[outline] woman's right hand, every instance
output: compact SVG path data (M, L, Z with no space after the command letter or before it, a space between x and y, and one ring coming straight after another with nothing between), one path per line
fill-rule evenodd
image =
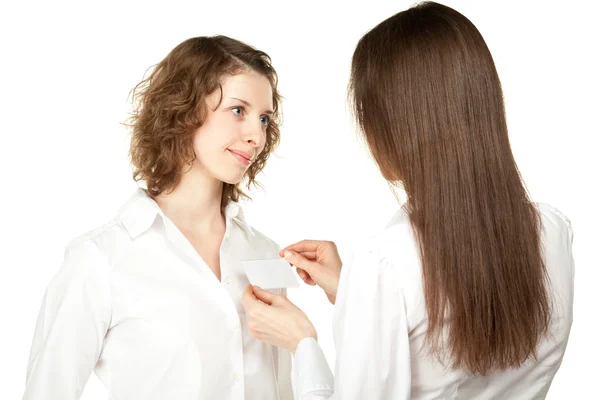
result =
M279 255L283 257L292 265L297 266L297 272L304 282L312 286L317 285L323 289L329 300L333 305L335 303L342 264L337 248L334 242L328 241L304 240L282 249Z

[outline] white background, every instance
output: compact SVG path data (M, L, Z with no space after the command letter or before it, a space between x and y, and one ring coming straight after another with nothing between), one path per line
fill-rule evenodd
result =
M348 116L345 95L351 56L358 38L383 19L412 5L410 1L368 1L358 3L233 1L185 2L24 2L0 5L0 90L1 252L0 308L2 320L0 347L0 399L21 398L35 321L46 286L61 264L64 246L76 236L110 220L135 188L127 161L128 135L123 123L132 107L127 101L129 90L140 81L147 68L161 60L175 45L190 37L220 33L243 40L269 53L280 76L280 89L285 97L281 145L260 179L267 189L252 191L254 201L245 207L250 223L282 245L306 238L335 240L345 256L355 242L382 229L398 205L356 136ZM504 90L512 147L533 199L550 203L571 218L575 234L574 248L576 267L575 320L565 358L550 390L548 399L589 398L597 392L600 347L597 333L600 227L598 208L599 78L598 52L600 35L594 1L551 2L547 1L445 1L470 18L481 31L495 59ZM305 287L291 291L290 298L305 310L314 323L331 365L335 361L330 327L333 308L319 290ZM82 399L107 399L105 391L95 376L91 377Z

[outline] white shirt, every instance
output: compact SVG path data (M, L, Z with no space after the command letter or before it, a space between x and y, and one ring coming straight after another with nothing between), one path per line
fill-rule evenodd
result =
M37 322L28 366L25 399L73 400L79 398L93 369L105 386L111 400L164 399L191 400L288 400L292 398L290 373L291 357L289 352L263 343L250 337L241 297L248 280L240 264L239 260L278 257L279 247L272 241L248 225L238 204L232 201L226 208L226 233L220 249L222 282L218 279L184 236L145 192L140 188L111 222L74 240L67 247L63 266L48 286ZM285 294L283 289L272 291Z
M537 361L530 359L519 368L497 373L484 377L474 377L461 370L452 370L427 357L427 351L419 352L424 342L427 324L420 258L406 212L402 208L382 233L368 242L365 248L355 253L354 261L342 269L335 309L333 330L337 356L335 372L335 382L321 349L314 339L303 339L297 348L293 364L294 390L296 399L386 400L425 399L495 399L540 399L545 397L551 382L562 361L572 323L573 285L572 232L569 220L557 210L546 204L538 204L543 223L542 242L545 249L545 258L552 304L550 335L539 343Z

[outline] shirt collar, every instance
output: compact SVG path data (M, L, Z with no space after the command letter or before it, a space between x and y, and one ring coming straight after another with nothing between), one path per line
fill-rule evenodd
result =
M389 222L386 227L388 228L393 226L396 225L404 223L409 222L409 218L407 210L408 204L409 203L404 203L400 208L394 215Z
M138 188L127 202L120 208L119 213L120 218L132 239L142 234L151 227L158 216L160 216L165 226L168 227L165 220L167 218L160 207L147 193L143 188ZM232 221L236 222L245 232L251 236L255 235L253 230L246 220L241 206L236 202L230 201L225 209L225 213L226 223L228 224Z
M225 209L225 213L226 221L233 221L237 223L247 234L251 236L255 236L255 233L252 228L248 223L245 217L242 207L237 202L233 201L229 201Z

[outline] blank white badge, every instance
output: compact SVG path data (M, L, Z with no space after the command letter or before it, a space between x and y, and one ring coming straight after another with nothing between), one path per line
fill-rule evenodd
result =
M282 258L276 258L274 259L250 260L242 260L241 262L244 269L251 284L261 287L263 289L290 288L296 288L300 286L296 277L294 270L286 260Z

